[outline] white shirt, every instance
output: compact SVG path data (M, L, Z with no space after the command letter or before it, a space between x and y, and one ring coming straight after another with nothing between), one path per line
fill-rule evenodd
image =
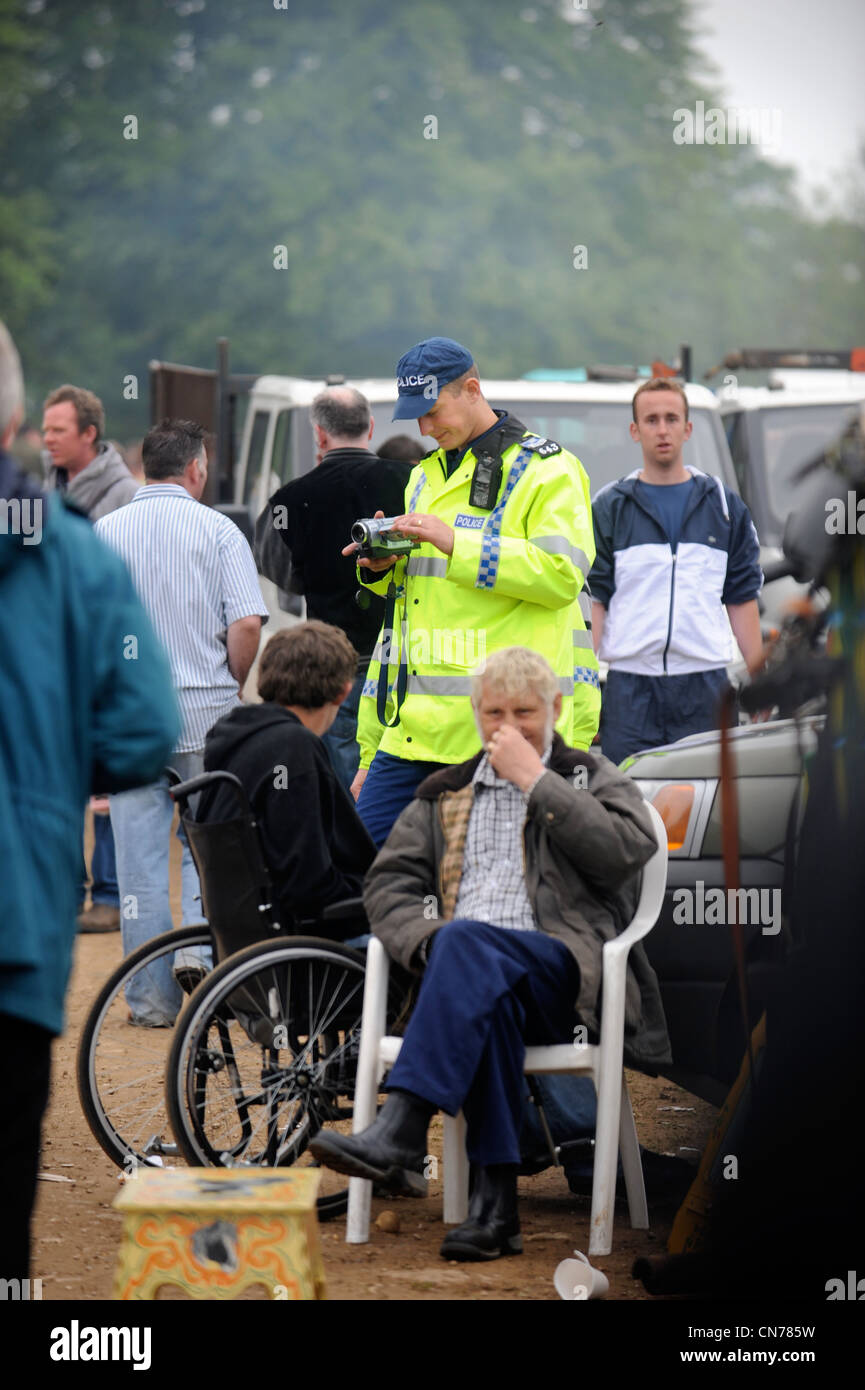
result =
M226 630L236 620L258 614L266 621L269 614L262 598L252 551L240 530L229 518L197 501L179 484L167 482L141 486L129 503L96 522L95 531L125 561L134 584L168 656L183 720L183 732L174 752L200 751L210 726L240 703L237 683L227 664Z

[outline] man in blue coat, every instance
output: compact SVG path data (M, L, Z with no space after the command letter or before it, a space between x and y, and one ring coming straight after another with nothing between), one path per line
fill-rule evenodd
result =
M42 494L32 479L23 476L6 452L23 415L23 383L17 350L0 322L0 787L0 1077L3 1100L0 1123L0 1178L4 1215L0 1228L0 1280L28 1278L30 1217L38 1167L41 1120L48 1099L51 1039L62 1031L64 997L70 972L80 883L80 849L84 808L91 793L121 791L151 782L161 773L179 731L179 722L168 664L122 562L93 534L89 521Z

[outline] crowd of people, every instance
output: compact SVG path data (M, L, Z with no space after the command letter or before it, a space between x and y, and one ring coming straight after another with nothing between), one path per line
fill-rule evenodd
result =
M17 1216L0 1237L0 1276L24 1277L51 1040L60 1030L77 913L80 930L121 929L125 954L170 927L169 854L173 813L165 767L188 779L204 769L233 771L254 806L283 921L313 917L333 902L362 893L370 929L422 983L384 1106L370 1129L353 1137L322 1133L311 1147L321 1162L401 1192L418 1187L431 1113L465 1111L473 1173L469 1220L444 1238L445 1258L488 1259L520 1251L516 1182L532 1123L525 1104L521 1056L526 1043L571 1040L576 1021L597 1032L602 944L626 924L655 838L637 785L615 765L632 753L714 725L735 636L750 670L761 666L758 539L740 498L683 461L690 428L686 393L673 379L646 380L635 393L631 431L643 465L591 502L589 477L574 454L487 402L471 352L447 337L417 343L397 364L396 421L415 421L433 451L405 434L370 452L374 423L365 397L345 385L322 390L311 407L317 466L274 493L255 528L255 554L234 523L201 503L209 467L202 428L193 421L161 420L143 439L141 484L105 438L102 405L91 392L66 384L45 400L42 437L51 463L42 485L16 467L8 452L23 417L23 380L14 344L0 328L0 628L9 660L0 672L0 856L13 869L0 890L0 1027L20 1106L7 1095L0 1161ZM630 960L625 1055L650 1071L671 1060L656 977L639 946ZM199 952L180 956L128 999L130 1026L167 1028L211 959ZM259 656L257 703L242 698L267 618L256 570L306 599L307 621L273 636ZM567 1138L591 1137L596 1112L591 1081L544 1078L538 1090ZM393 530L412 544L407 555L370 559L348 538L353 521L378 514L394 517ZM183 923L202 921L196 872L181 830ZM82 812L95 797L92 908L83 905ZM38 546L12 523L24 502L43 517ZM483 634L484 661L470 660L458 634ZM220 816L219 794L199 803L198 816ZM601 662L609 666L602 705Z

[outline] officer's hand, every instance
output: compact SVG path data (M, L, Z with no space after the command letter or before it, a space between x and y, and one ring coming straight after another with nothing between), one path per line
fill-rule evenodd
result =
M395 518L394 530L423 542L430 543L446 555L452 555L454 547L454 529L435 515L412 513Z
M368 769L359 768L352 782L349 791L356 802L367 776Z
M492 735L487 747L489 760L495 772L510 781L522 791L526 791L545 769L542 760L536 751L513 725L503 725Z
M389 559L373 559L361 558L357 562L360 567L368 568L375 573L383 572L395 564L397 556ZM349 556L354 554L361 548L357 543L352 542L341 550L342 556ZM373 514L375 518L383 517L385 513L380 509Z

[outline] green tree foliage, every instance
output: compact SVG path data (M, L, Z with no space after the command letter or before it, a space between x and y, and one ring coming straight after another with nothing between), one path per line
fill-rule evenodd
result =
M2 172L0 176L0 294L34 394L68 378L91 385L104 397L114 433L128 435L145 422L147 361L153 357L211 365L217 335L228 334L238 370L391 374L398 353L427 333L443 332L467 341L488 375L515 375L537 365L569 366L593 360L646 361L691 341L700 370L743 343L841 345L857 341L865 307L860 225L796 203L790 172L764 160L753 146L675 145L673 111L723 102L703 76L691 34L697 12L684 0L609 0L590 11L571 0L442 0L396 5L373 0L288 0L285 9L262 0L0 0ZM139 377L141 400L124 402L121 383L130 372ZM573 267L577 245L586 246L587 268ZM286 247L286 269L274 268L276 247Z

